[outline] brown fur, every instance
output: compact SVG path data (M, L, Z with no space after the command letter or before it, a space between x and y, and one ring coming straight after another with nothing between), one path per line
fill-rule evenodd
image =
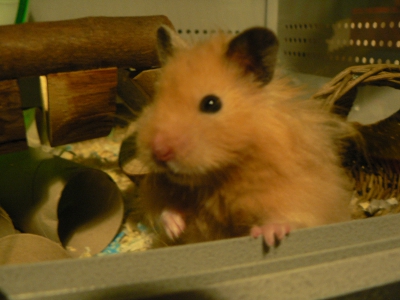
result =
M218 35L208 41L189 47L177 49L163 68L155 99L144 111L137 124L138 132L137 142L138 157L152 171L141 184L140 197L148 217L153 224L158 224L160 215L164 209L174 209L185 215L186 229L178 241L185 243L247 235L252 226L275 222L290 223L293 229L349 220L351 215L348 206L351 195L349 181L340 165L340 140L352 131L347 124L322 109L319 104L308 100L299 100L298 90L290 86L287 80L276 76L267 86L262 86L250 75L244 76L239 65L226 59L225 53L230 36ZM156 137L175 151L174 172L154 161L151 146ZM223 103L222 110L214 114L206 114L199 111L199 101L207 94L218 95Z

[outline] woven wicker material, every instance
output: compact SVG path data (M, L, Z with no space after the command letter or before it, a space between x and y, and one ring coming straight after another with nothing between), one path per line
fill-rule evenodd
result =
M344 165L348 170L355 181L354 188L358 195L360 201L379 199L400 198L400 110L386 119L373 124L363 126L357 123L354 124L361 134L364 140L364 145L362 150L354 146L349 148L344 157ZM400 65L377 64L371 65L354 66L346 69L334 78L312 97L314 98L325 101L326 108L346 118L354 102L357 92L358 87L366 85L387 86L400 89Z
M314 95L313 98L318 99L324 99L328 107L333 109L333 105L339 105L340 100L353 90L356 87L360 85L367 85L390 86L397 89L400 89L400 66L392 64L374 64L370 65L365 65L349 67L340 73ZM351 102L347 103L346 107L352 108L351 107L356 97L351 97Z

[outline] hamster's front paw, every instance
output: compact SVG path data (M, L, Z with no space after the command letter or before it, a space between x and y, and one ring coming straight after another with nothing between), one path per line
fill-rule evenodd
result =
M173 240L179 237L185 229L186 225L182 214L174 210L167 209L162 212L160 218L166 233L169 238Z
M262 235L266 244L270 247L274 246L281 241L284 237L290 233L291 229L291 228L290 224L286 223L268 223L261 226L253 226L250 231L250 235L255 238L260 237L258 236Z

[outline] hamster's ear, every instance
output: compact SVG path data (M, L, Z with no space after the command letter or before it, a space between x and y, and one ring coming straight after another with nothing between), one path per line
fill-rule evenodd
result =
M278 46L278 40L273 32L263 27L255 27L247 30L232 39L229 43L226 56L229 60L233 61L242 67L245 75L252 73L259 82L264 85L270 82L273 76L277 58Z
M186 48L187 45L174 30L169 27L165 25L163 25L157 29L157 47L159 59L163 66L167 61L174 53L176 48Z

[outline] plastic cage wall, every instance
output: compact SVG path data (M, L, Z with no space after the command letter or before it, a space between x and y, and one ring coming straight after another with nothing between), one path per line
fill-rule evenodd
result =
M295 71L319 75L332 76L351 65L385 63L399 64L400 60L400 1L367 1L363 0L345 1L331 0L317 1L295 0L279 0L278 35L281 42L280 57L285 66Z

